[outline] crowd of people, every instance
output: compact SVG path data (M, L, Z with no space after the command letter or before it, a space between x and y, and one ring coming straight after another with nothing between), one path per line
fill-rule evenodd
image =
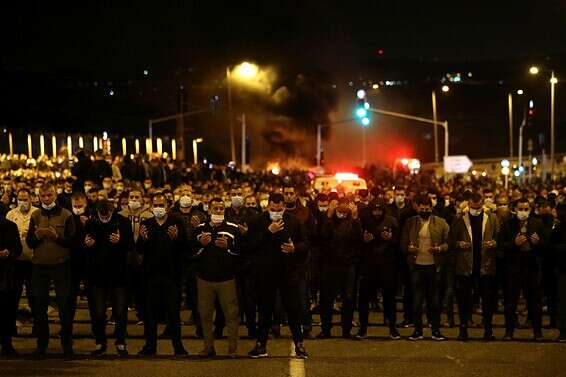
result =
M447 182L428 174L392 176L386 171L369 169L364 172L369 188L350 192L339 186L313 190L308 172L241 173L227 167L193 167L157 157L114 160L98 151L93 158L80 151L71 165L66 160L30 165L17 159L1 162L0 245L0 334L2 356L16 355L12 340L24 286L29 304L37 343L35 357L46 355L50 334L48 311L52 287L61 324L60 338L64 356L73 357L73 326L78 296L86 295L95 345L92 354L99 357L107 352L107 308L112 307L117 355L127 356L128 308L133 308L144 329L145 345L137 354L147 356L157 354L158 323L166 322L165 334L172 342L175 355L187 355L181 335L181 306L187 306L204 345L200 357L216 356L215 340L226 330L229 356L237 357L240 322L257 342L248 355L253 358L267 357L267 340L280 334L281 323L288 324L298 358L308 358L303 340L331 338L336 301L340 303L341 337L360 341L367 338L370 308L379 301L391 340L403 339L398 329L412 328L411 341L423 340L424 328L430 327L432 340L443 341L442 327L459 326L458 340L468 341L473 312L481 313L484 341L494 340L492 320L500 305L504 308L505 340L513 340L516 327L531 326L535 340L543 338L543 313L549 314L549 327L559 329L558 341L566 343L566 186L559 184L512 185L508 190L487 177L457 177ZM518 301L524 296L528 310L528 323L518 323ZM314 333L312 312L320 312L320 332ZM353 335L354 314L357 308L359 327ZM398 321L398 296L403 307Z

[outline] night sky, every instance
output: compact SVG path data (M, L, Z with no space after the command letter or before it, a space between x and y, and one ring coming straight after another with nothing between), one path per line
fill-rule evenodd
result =
M555 69L560 77L566 46L565 6L563 1L525 1L461 2L437 4L421 1L256 1L222 2L216 1L137 1L128 6L111 1L76 2L69 4L35 0L2 5L1 28L4 48L0 57L0 72L4 90L0 119L3 127L50 128L60 131L80 122L90 131L96 132L102 122L122 133L136 134L149 116L176 111L179 83L188 83L189 95L194 104L206 103L208 96L221 88L223 67L248 59L277 67L289 76L301 73L324 78L325 84L337 86L337 111L347 111L350 92L347 83L392 78L410 82L388 98L401 98L405 107L425 112L429 89L447 72L474 71L474 79L463 83L472 88L464 95L468 102L464 105L452 99L444 104L445 116L466 116L473 106L486 107L488 114L481 124L505 122L505 108L489 111L494 99L512 88L533 86L531 92L546 105L544 86L535 86L524 69L534 63ZM425 160L431 156L426 147L426 133L409 142ZM103 96L113 87L118 95L110 102ZM503 133L495 140L504 148L507 136ZM543 131L547 116L541 107L540 121ZM475 111L474 120L487 111ZM559 123L565 120L564 114L559 112ZM460 138L467 138L463 125ZM141 73L149 69L148 78Z

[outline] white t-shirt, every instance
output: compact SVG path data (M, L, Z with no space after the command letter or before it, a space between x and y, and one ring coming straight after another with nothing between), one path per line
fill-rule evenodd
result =
M416 258L416 264L421 265L434 265L434 256L428 251L432 246L432 242L429 229L430 219L425 221L418 235L418 239L419 251Z

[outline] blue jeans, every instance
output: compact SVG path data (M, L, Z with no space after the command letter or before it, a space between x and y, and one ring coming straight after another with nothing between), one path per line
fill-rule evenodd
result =
M439 287L441 278L441 274L437 270L436 265L413 265L411 272L411 280L413 291L413 316L416 331L422 331L422 326L423 303L426 298L427 306L427 314L428 320L431 325L433 331L439 330L440 324L440 318Z

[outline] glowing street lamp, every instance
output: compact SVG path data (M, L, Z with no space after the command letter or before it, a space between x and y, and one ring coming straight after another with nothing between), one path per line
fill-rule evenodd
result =
M198 163L198 143L202 143L203 142L203 138L195 138L197 139L193 139L192 143L193 147L193 151L194 165L197 165Z
M535 75L539 73L539 68L536 66L531 66L529 70L529 73Z
M442 91L442 92L446 93L449 92L450 88L448 85L443 85L441 89Z

